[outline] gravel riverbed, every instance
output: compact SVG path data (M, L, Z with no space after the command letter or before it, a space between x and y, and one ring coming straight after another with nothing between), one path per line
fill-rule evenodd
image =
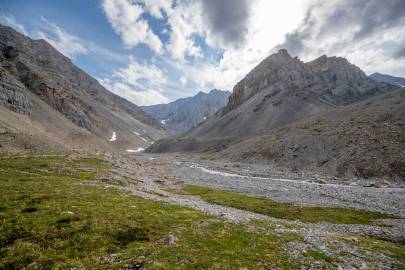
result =
M360 185L350 185L304 178L289 174L271 173L264 174L262 170L246 169L246 165L231 167L225 163L195 160L178 155L160 155L136 154L124 158L106 157L115 167L113 175L120 184L105 184L104 188L115 188L148 199L192 208L234 223L242 223L254 220L261 220L276 224L275 233L285 233L292 232L299 233L305 240L305 244L298 242L290 247L291 256L298 256L314 248L339 259L344 261L338 265L338 269L390 269L390 259L380 252L384 251L366 252L358 246L358 236L371 236L392 241L402 241L405 237L405 188L398 187L392 188L384 188L364 187ZM175 192L169 192L168 189L175 189L188 184L197 185L251 195L268 197L279 202L290 202L301 205L333 206L374 211L396 215L403 218L381 220L373 225L351 224L333 224L325 222L313 223L280 219L221 205L211 204L196 196L180 195ZM313 265L305 269L324 269Z

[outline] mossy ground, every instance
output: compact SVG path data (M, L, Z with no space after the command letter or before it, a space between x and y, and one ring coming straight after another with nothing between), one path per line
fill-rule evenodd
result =
M370 258L370 269L381 269L382 265L386 266L382 269L405 269L405 248L403 238L396 241L385 239L375 236L370 236L360 235L356 236L352 234L342 233L344 234L337 234L331 237L330 242L332 247L333 253L343 261L347 260L348 257L366 257ZM335 257L331 257L327 256L326 258L336 261ZM316 251L311 254L317 256L318 251ZM341 247L345 245L345 249ZM385 261L385 263L381 262Z
M302 207L289 203L282 203L274 201L268 198L250 196L237 193L222 191L199 186L189 185L185 185L179 194L195 195L199 196L207 202L222 205L233 207L278 218L292 220L299 220L305 222L315 223L320 222L328 222L338 224L372 224L376 219L393 217L392 216L375 212L364 211L351 209L330 207Z
M372 251L383 251L388 256L393 256L400 264L401 262L402 267L405 267L405 246L403 242L405 240L403 240L396 242L387 241L382 239L380 239L373 237L367 237L363 236L359 238L360 246L361 246L367 250Z
M74 267L78 269L125 269L126 265L135 262L150 269L297 269L299 262L288 259L286 247L290 241L302 241L298 235L292 233L278 234L259 232L251 229L249 224L241 225L232 224L191 209L151 201L101 186L82 185L96 180L96 176L108 173L110 166L97 158L81 158L70 162L64 156L32 156L30 157L1 157L0 162L0 269L68 269ZM168 234L174 234L178 240L174 245L166 246L163 241ZM108 259L111 254L117 254L118 260Z

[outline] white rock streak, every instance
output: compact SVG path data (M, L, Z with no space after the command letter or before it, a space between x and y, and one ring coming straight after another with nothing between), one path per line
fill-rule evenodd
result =
M140 135L141 134L135 131L133 133L139 137L145 142L148 143L148 140Z
M129 149L126 150L127 152L132 153L136 153L143 152L145 149L141 147L139 147L139 148L135 150Z
M116 141L117 138L116 133L115 131L114 131L110 140L109 141L111 142Z

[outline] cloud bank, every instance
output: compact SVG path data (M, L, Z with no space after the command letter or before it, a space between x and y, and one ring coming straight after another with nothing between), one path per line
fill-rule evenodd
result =
M401 0L380 1L376 0L340 0L324 1L318 0L312 2L307 11L305 18L297 29L287 34L284 42L275 48L286 48L292 55L296 55L306 60L311 59L323 54L340 56L345 57L368 72L382 71L399 75L405 75L405 62L401 59L405 54L405 8L405 1Z
M281 48L286 48L290 53L306 61L314 59L324 54L344 57L364 70L368 73L379 72L405 77L405 0L381 0L286 0L280 1L256 0L101 0L99 4L103 16L110 25L116 36L119 53L106 50L103 46L81 38L57 25L44 19L40 30L36 31L34 37L44 38L66 55L73 58L78 57L102 56L103 61L114 58L117 63L108 74L99 74L98 78L107 88L139 105L155 104L181 97L190 96L200 91L208 91L214 88L229 90L255 66L272 53ZM11 16L0 16L0 21L10 25L24 33L33 34Z

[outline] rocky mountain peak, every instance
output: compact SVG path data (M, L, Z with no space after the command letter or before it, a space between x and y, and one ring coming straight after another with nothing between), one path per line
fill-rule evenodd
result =
M244 102L260 92L270 87L279 89L278 92L295 91L299 91L305 95L312 93L327 102L335 105L346 104L360 100L364 97L383 93L387 90L393 88L387 84L377 83L369 79L363 71L358 67L350 63L347 59L340 57L330 57L323 55L312 61L305 63L296 57L291 57L287 50L281 49L276 53L269 56L258 65L235 86L232 94L227 105L221 113L223 115L236 108Z
M228 104L221 113L224 114L236 108L242 103L262 90L272 85L279 84L295 84L298 82L303 80L305 75L305 68L302 61L295 57L291 57L286 49L281 49L276 53L271 55L265 59L250 72L246 76L243 80L236 84L234 88Z
M327 73L335 79L338 80L366 80L367 78L366 74L358 67L350 63L346 58L338 57L328 57L324 55L312 61L305 64L312 72L318 73Z
M230 92L214 89L208 93L201 91L192 97L182 98L170 103L141 107L147 112L163 123L170 130L175 133L179 133L184 132L198 125L209 118L226 105Z

